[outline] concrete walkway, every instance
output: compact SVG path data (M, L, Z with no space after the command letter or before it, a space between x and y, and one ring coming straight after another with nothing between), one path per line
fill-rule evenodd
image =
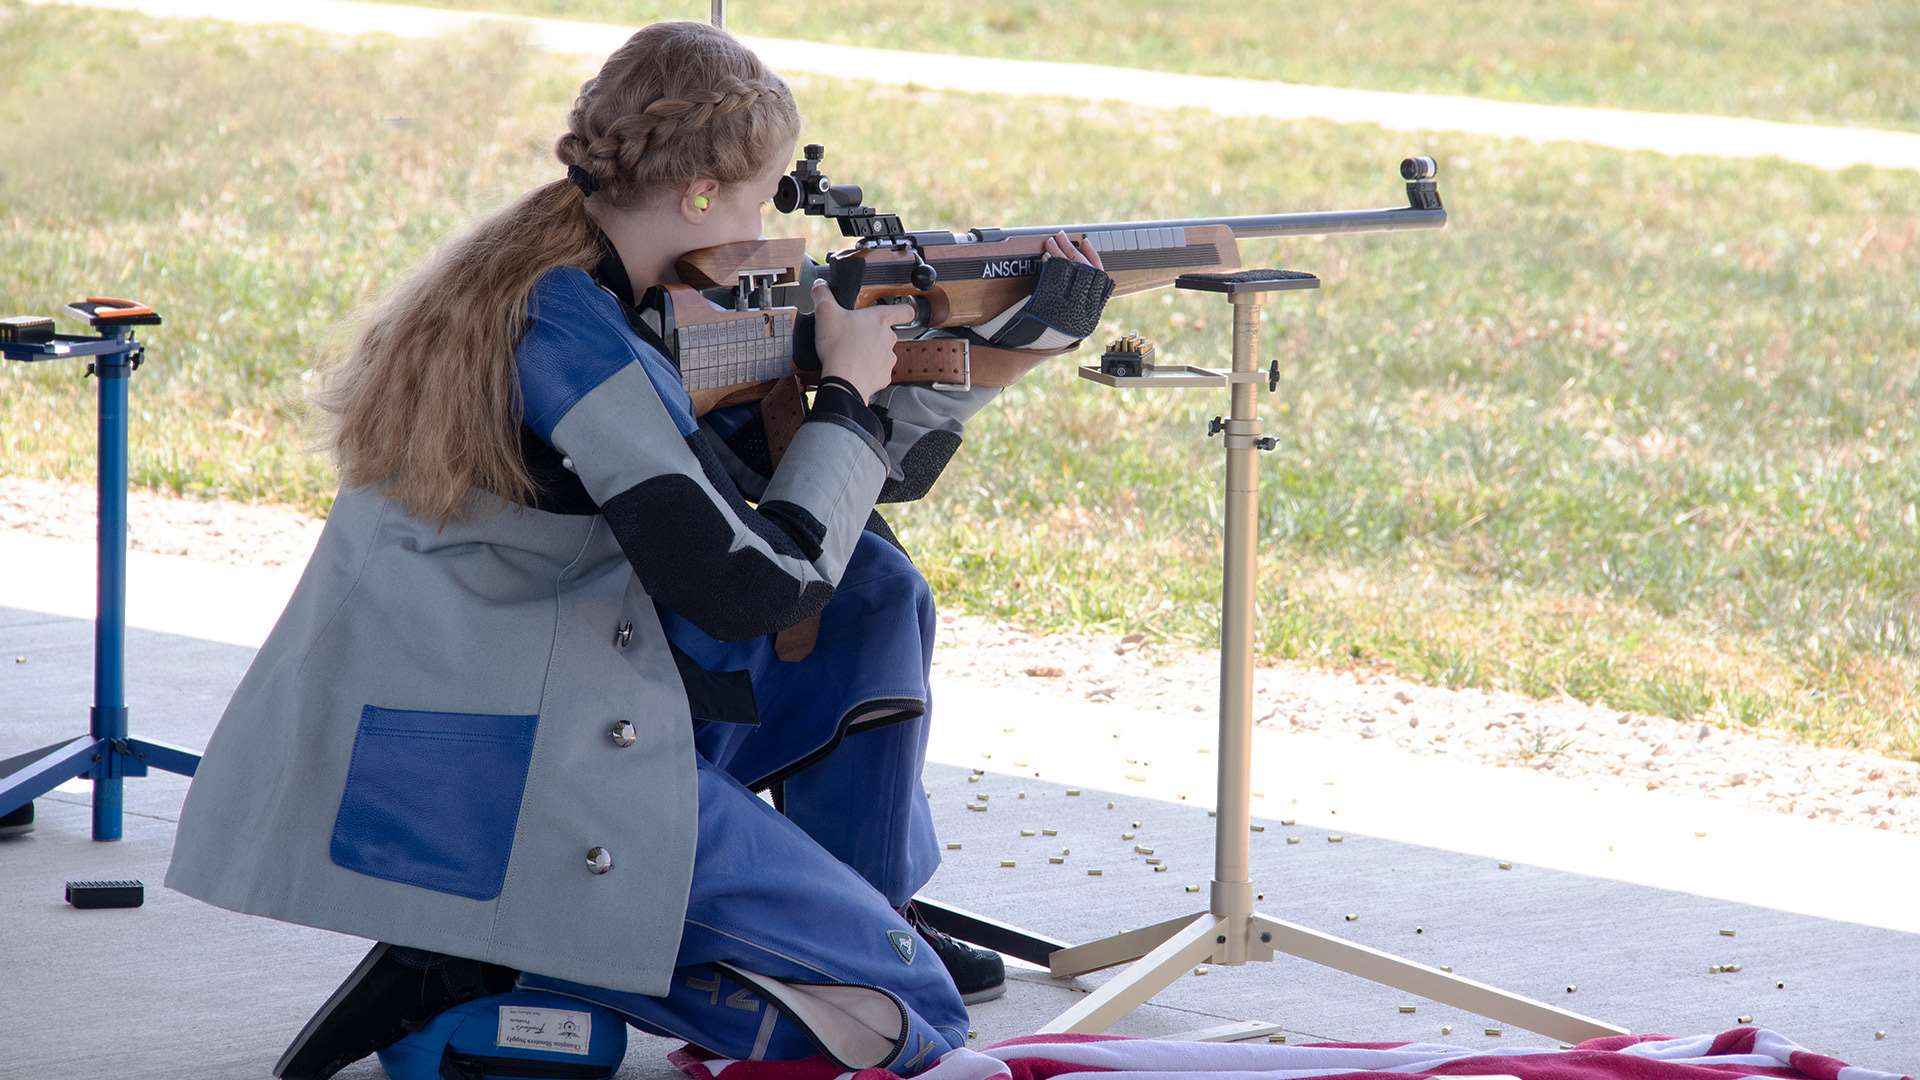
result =
M742 36L774 70L975 93L1046 96L1159 108L1201 108L1226 116L1364 123L1406 132L1444 132L1582 143L1675 155L1771 157L1832 170L1860 165L1920 170L1920 134L1861 128L1794 124L1738 118L1505 102L1458 96L1381 92L1078 64L931 54ZM170 17L211 18L251 24L293 24L338 34L383 33L412 38L437 36L489 21L524 25L538 48L600 61L630 35L628 26L334 0L304 0L299 4L262 4L254 0L94 0L88 6ZM1444 153L1440 144L1421 144L1409 150Z

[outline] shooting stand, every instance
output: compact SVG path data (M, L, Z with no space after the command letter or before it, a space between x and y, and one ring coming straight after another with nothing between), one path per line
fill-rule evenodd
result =
M44 341L0 341L0 358L29 362L79 357L91 358L85 374L98 377L98 477L97 582L94 663L94 698L88 734L0 760L0 815L8 814L69 779L85 776L93 780L92 839L119 840L122 834L123 778L145 776L150 766L185 776L194 775L200 755L176 746L129 736L124 693L126 524L128 448L128 383L144 354L144 344L135 340L134 326L159 324L160 317L138 303L97 297L68 307L68 313L93 325L98 337L52 334Z
M1055 977L1070 977L1138 960L1040 1029L1040 1033L1101 1032L1198 964L1232 965L1273 960L1278 951L1566 1042L1625 1033L1623 1029L1255 911L1249 852L1254 597L1259 451L1274 449L1275 439L1262 436L1254 392L1263 381L1271 393L1280 378L1277 360L1266 373L1256 369L1263 292L1318 288L1318 277L1297 271L1258 269L1233 273L1184 275L1175 282L1178 288L1225 293L1233 307L1232 369L1228 372L1189 367L1155 367L1129 377L1104 373L1098 366L1080 366L1081 377L1113 387L1229 387L1230 416L1213 418L1207 435L1225 432L1226 481L1215 871L1208 909L1073 947L935 901L915 900L928 922L952 935L1049 968ZM1183 1037L1230 1041L1277 1031L1277 1025L1248 1022L1190 1033Z

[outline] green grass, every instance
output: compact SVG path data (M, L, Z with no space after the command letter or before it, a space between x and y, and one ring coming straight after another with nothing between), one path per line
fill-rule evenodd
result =
M1913 418L1920 395L1920 222L1910 210L1914 178L1464 137L1433 141L1453 222L1445 232L1244 245L1246 263L1316 270L1325 289L1274 302L1263 348L1282 359L1283 382L1262 408L1279 448L1262 459L1259 643L1265 657L1403 673L1438 685L1512 688L1920 757L1920 455ZM132 483L187 495L277 501L324 513L337 483L324 458L301 453L292 412L312 350L343 316L475 214L560 171L549 152L581 70L497 35L405 46L49 9L0 14L0 124L39 154L0 166L0 311L41 312L89 289L148 299L168 317L133 385ZM979 419L930 500L888 512L945 606L1047 629L1140 630L1164 641L1212 646L1218 598L1220 452L1203 427L1226 403L1210 391L1124 394L1077 379L1068 362L1036 370ZM913 92L806 78L795 85L834 175L920 228L1390 205L1405 138L1375 130ZM73 365L0 365L0 473L89 480L93 456L91 387ZM1218 298L1162 291L1114 301L1095 342L1124 330L1148 334L1170 360L1226 364L1227 308ZM105 116L123 139L79 138ZM809 218L810 251L838 243Z
M1253 0L1178 6L1161 0L847 0L834 4L748 2L729 5L727 24L735 33L922 51L1086 63L1371 89L1467 95L1505 100L1748 116L1777 120L1920 129L1920 4L1868 0L1660 3L1653 0L1463 0L1442 4L1355 4L1347 0ZM489 10L640 25L661 18L709 18L707 0L423 0L431 6Z

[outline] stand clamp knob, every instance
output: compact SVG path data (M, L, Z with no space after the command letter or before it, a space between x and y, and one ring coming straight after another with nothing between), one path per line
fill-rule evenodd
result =
M1207 433L1207 437L1212 437L1225 429L1226 424L1222 417L1215 415L1209 422Z

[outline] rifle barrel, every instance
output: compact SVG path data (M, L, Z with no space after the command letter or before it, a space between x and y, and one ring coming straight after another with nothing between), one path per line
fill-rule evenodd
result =
M1134 229L1181 228L1222 225L1230 227L1236 238L1241 239L1441 228L1447 223L1445 208L1428 209L1401 207L1370 210L1311 212L1220 217L991 228L970 230L974 241L993 242L1010 238L1065 232L1069 234Z

